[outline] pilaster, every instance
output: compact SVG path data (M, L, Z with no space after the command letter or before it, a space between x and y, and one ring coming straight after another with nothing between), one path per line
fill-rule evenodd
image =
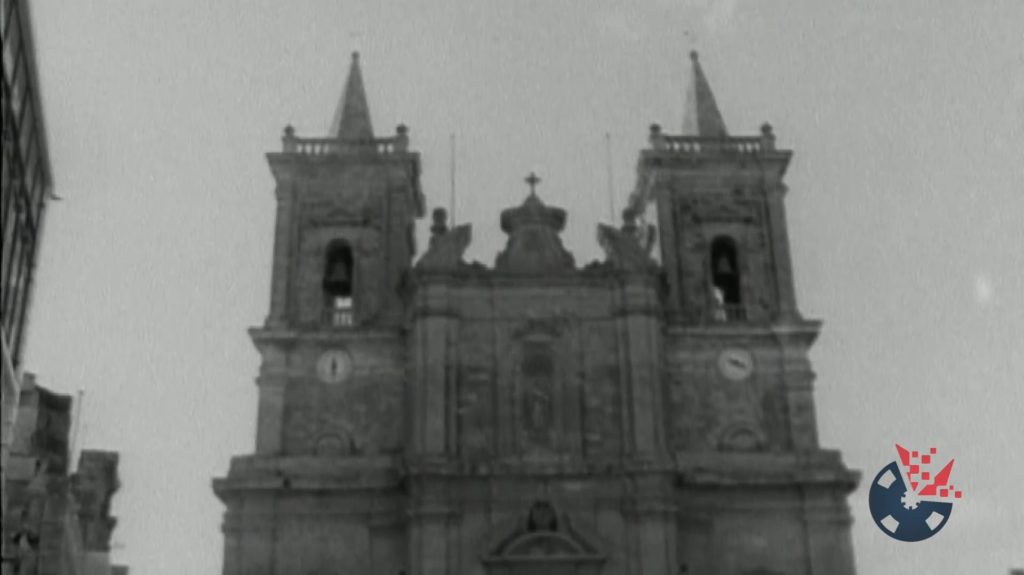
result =
M267 321L268 327L275 328L284 327L288 322L290 290L289 285L292 275L293 265L291 256L294 251L295 225L295 184L290 176L280 177L276 188L277 206L274 237L274 245L271 287L270 312Z
M256 448L256 453L260 455L275 455L281 453L283 437L283 424L285 404L285 393L288 382L287 377L280 375L268 375L257 378L259 393Z
M408 443L414 455L430 457L442 456L447 452L449 427L449 392L453 373L449 365L450 332L454 320L447 307L448 287L441 285L433 285L422 290L417 297L416 319L413 330L414 348L411 384L411 395L413 402L411 407L412 433Z
M786 191L786 186L780 182L775 182L767 186L766 192L768 201L769 234L774 266L774 278L779 299L778 304L778 316L781 321L788 321L799 320L800 316L796 301L795 285L792 266L784 198Z
M623 333L622 342L625 347L622 357L627 363L623 372L628 378L624 388L628 400L630 443L636 456L647 459L653 459L663 452L666 444L664 437L663 418L659 417L663 403L661 379L661 352L662 346L658 304L653 290L642 281L626 279L622 291L622 316L619 322Z
M820 329L820 322L805 321L795 324L773 325L772 330L778 342L780 357L780 370L786 396L791 445L794 450L801 451L816 450L818 446L817 426L813 394L813 383L815 376L808 357L808 352Z

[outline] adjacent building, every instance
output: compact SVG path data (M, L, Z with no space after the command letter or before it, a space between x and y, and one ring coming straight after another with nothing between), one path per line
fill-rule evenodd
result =
M2 257L0 265L0 343L2 350L0 373L2 380L2 433L0 437L0 485L5 477L21 386L21 360L28 323L34 275L45 214L52 187L52 183L36 62L29 3L17 0L0 0L0 32L2 36L2 93L0 99L2 110L2 167L0 171L0 215L2 219ZM6 510L6 494L2 507Z
M619 226L598 225L597 235L606 257L580 267L559 238L569 214L544 202L538 176L530 174L522 203L501 211L497 223L509 238L492 266L463 260L472 235L469 224L450 228L444 209L434 209L430 243L418 260L413 224L428 211L420 185L420 160L403 125L387 138L374 135L357 55L331 132L324 138L302 138L286 127L281 151L267 155L276 184L277 207L269 316L249 332L262 358L255 453L233 458L227 476L214 481L214 490L226 506L223 575L360 574L391 575L523 575L537 573L608 575L852 575L855 571L847 497L859 480L836 452L819 445L809 352L822 324L800 314L794 285L782 181L793 153L778 146L771 125L741 137L728 132L696 54L692 54L693 86L681 135L650 127L649 147L639 151L637 184Z
M29 2L22 0L0 0L0 31L2 38L2 155L0 207L2 219L2 258L0 264L0 339L2 346L2 440L0 444L0 483L2 490L2 575L108 575L117 570L109 564L110 534L116 521L109 515L110 499L118 487L116 452L82 451L76 473L71 473L69 441L73 399L38 386L32 374L23 372L22 358L29 323L34 278L46 213L53 186L48 152Z
M111 575L110 538L116 522L110 514L110 499L120 486L117 473L118 455L112 452L85 450L80 455L77 471L71 474L69 436L72 418L72 400L70 396L54 393L36 384L33 374L25 374L15 434L8 465L7 481L4 487L8 497L8 511L4 518L3 575Z

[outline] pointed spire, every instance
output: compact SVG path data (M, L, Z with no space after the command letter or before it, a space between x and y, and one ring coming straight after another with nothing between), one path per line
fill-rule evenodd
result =
M715 138L728 136L725 124L714 98L711 88L698 60L698 55L696 51L691 51L690 56L692 63L692 81L688 91L683 123L683 135Z
M344 92L336 110L331 127L330 136L345 140L356 140L373 139L372 125L359 62L359 52L353 52L349 73Z

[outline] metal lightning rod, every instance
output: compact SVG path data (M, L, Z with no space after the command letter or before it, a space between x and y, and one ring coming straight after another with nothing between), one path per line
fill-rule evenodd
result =
M77 399L75 407L74 424L74 429L70 443L69 455L71 459L68 465L74 465L76 452L80 446L80 442L81 424L83 412L83 403L85 391L83 388L79 388L77 394Z
M456 152L456 147L455 134L451 132L450 137L450 215L451 227L454 228L456 221L456 160L455 156Z
M607 180L607 189L609 205L609 219L611 224L615 224L615 210L614 187L614 180L612 160L611 138L610 133L606 132L605 136L606 150Z

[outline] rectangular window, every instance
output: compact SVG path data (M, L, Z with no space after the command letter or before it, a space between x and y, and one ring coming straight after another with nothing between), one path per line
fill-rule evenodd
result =
M16 321L13 328L12 349L13 362L16 368L19 364L24 340L25 324L29 294L32 281L33 269L32 262L35 252L33 239L30 239L23 250L19 281L19 296L15 310L17 314Z
M8 18L5 24L5 29L3 33L3 57L4 69L9 73L13 71L15 60L18 54L18 48L21 43L21 36L20 23L17 22L18 16L12 1L8 14Z
M35 112L31 105L26 105L23 111L21 120L16 123L18 131L18 142L19 148L23 158L31 142L35 135ZM28 104L28 92L25 93L26 104Z
M24 75L22 71L24 67L23 63L24 59L21 54L20 44L16 49L16 55L13 63L13 67L7 69L9 75L9 93L11 109L15 118L19 115L22 108L25 89L24 88Z
M9 337L14 337L11 330L15 312L14 308L18 287L17 274L18 262L21 258L22 247L19 237L19 216L16 214L14 225L10 231L11 240L3 264L3 279L2 294L0 294L0 308L2 312L5 330Z
M0 11L0 16L3 20L0 20L0 26L2 26L2 32L5 38L7 37L15 17L14 8L15 10L15 0L4 0L2 3L2 11Z

